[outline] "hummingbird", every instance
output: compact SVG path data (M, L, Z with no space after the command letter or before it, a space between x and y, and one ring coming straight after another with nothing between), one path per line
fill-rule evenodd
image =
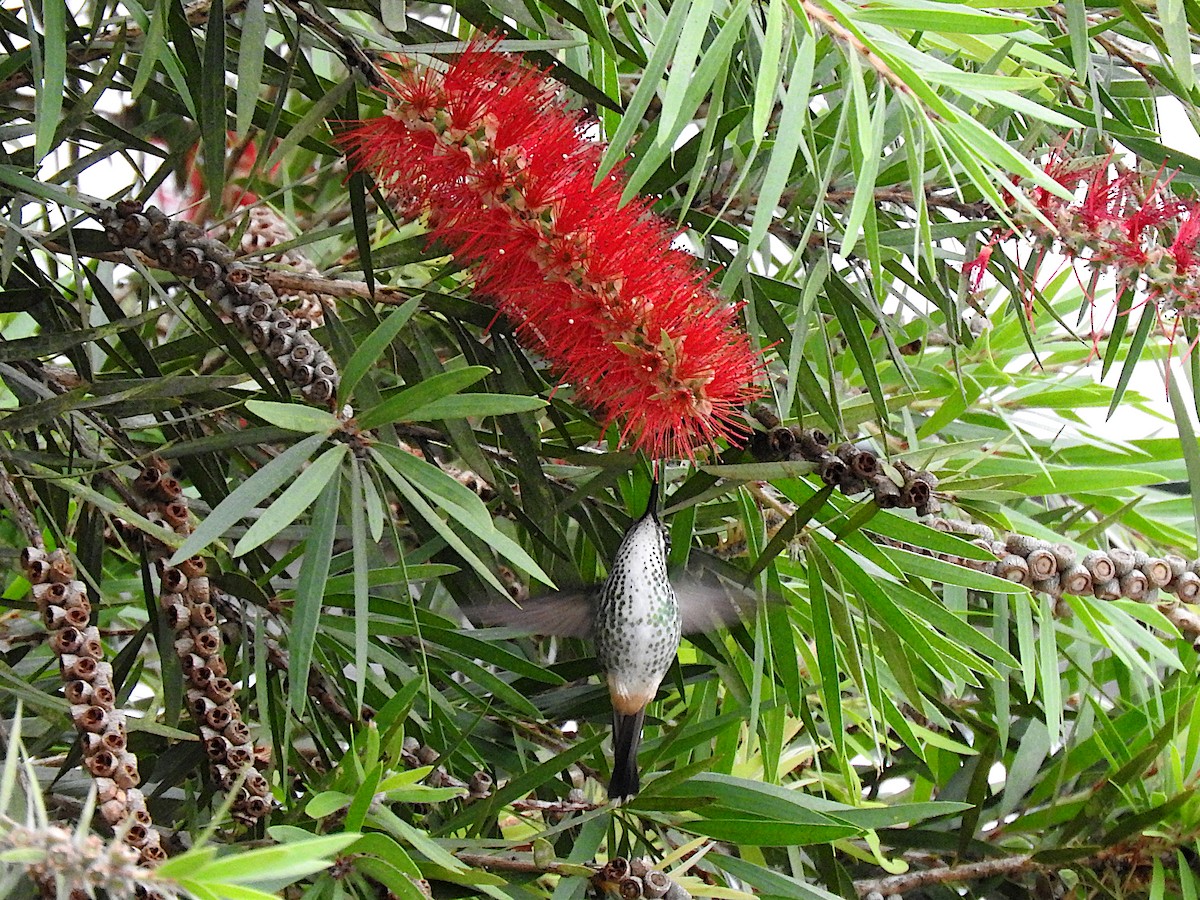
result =
M682 635L711 630L742 618L753 603L744 591L732 591L709 572L703 578L690 573L671 579L667 565L668 544L665 529L658 516L659 483L654 480L644 514L625 533L606 578L597 590L552 593L525 601L520 608L505 604L468 609L468 617L479 624L512 626L532 634L591 639L611 697L614 763L608 790L609 799L620 802L635 796L640 790L638 755L646 710L677 654Z

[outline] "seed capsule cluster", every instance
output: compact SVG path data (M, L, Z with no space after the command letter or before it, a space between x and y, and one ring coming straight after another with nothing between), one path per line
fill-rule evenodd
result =
M329 355L310 333L311 318L297 316L280 305L280 299L271 286L256 279L250 269L235 260L234 253L225 244L208 236L195 224L170 220L160 209L130 201L123 201L99 213L109 239L115 246L139 250L169 271L194 283L253 343L266 356L274 361L308 401L320 404L333 402L341 376Z
M289 243L296 238L291 226L272 208L265 206L254 206L249 208L248 221L240 239L239 246L242 254L254 254L261 257L264 251ZM297 272L308 275L320 275L319 269L309 258L294 247L262 257L269 261L277 262ZM302 292L293 294L289 292L288 299L296 302L294 313L297 318L309 320L315 327L323 323L323 311L319 298L314 293Z
M251 825L271 811L270 786L262 772L270 763L269 749L255 746L234 697L236 690L222 655L223 643L216 606L219 590L209 582L204 558L195 556L176 566L161 567L160 611L175 636L174 646L187 681L186 702L202 736L214 779L223 790L230 791L245 774L231 810L235 818ZM145 501L144 511L177 508L178 533L190 532L187 503L179 482L168 474L161 460L151 460L132 482L135 490Z
M493 778L485 771L476 771L466 783L453 775L443 766L437 764L442 755L433 748L423 744L413 736L406 736L403 742L401 756L403 762L410 768L417 768L425 766L436 766L427 777L428 784L433 787L454 787L466 789L470 800L483 799L491 795L494 785Z
M58 825L31 826L15 822L6 822L4 832L0 839L0 852L16 851L11 857L32 858L25 869L43 897L66 896L73 900L98 897L130 897L160 900L177 900L178 894L147 887L147 869L139 860L138 852L122 841L115 839L106 841L94 834L81 835ZM64 894L60 885L71 892Z
M1144 552L1118 548L1090 551L1080 560L1074 548L1064 543L1053 544L1022 534L1012 533L999 540L987 526L935 518L928 523L939 530L973 537L972 543L994 555L994 560L982 560L942 554L943 560L1019 583L1059 600L1058 613L1065 614L1070 610L1060 601L1064 594L1079 596L1091 595L1102 600L1126 599L1158 604L1181 629L1192 635L1196 649L1200 652L1200 617L1178 605L1200 600L1200 560L1190 562L1178 556L1152 557ZM1163 593L1174 596L1168 599L1160 597Z
M830 438L819 429L783 426L771 410L759 405L753 409L754 417L767 427L765 431L755 431L750 444L751 453L760 461L808 461L816 464L816 472L823 482L837 486L847 497L870 491L879 508L912 508L921 516L939 513L940 506L933 493L937 486L937 478L929 472L917 470L900 460L891 465L899 479L890 474L874 452L846 442L831 447Z
M50 636L50 646L59 658L65 696L70 706L70 715L81 737L84 764L97 784L99 811L105 822L123 834L123 841L136 851L141 865L154 865L166 858L159 831L154 827L142 793L136 788L140 781L137 757L128 749L125 713L117 708L112 666L103 659L103 648L97 627L90 624L91 610L84 582L75 579L75 568L62 549L48 554L35 546L23 549L20 561L26 577L33 586L33 596Z
M600 868L591 880L594 887L602 895L618 897L624 900L638 900L643 897L652 900L691 900L691 894L660 870L654 868L647 858L628 859L623 857L615 857Z

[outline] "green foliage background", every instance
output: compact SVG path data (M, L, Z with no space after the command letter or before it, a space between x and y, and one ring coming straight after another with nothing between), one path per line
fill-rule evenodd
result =
M1200 180L1200 161L1161 144L1158 98L1195 125L1200 98L1191 61L1200 8L1193 0L991 4L984 0L734 0L610 5L596 0L463 1L440 7L398 1L28 2L0 10L1 419L0 462L54 543L71 549L97 596L129 704L148 715L134 739L159 823L198 834L218 808L196 745L182 739L178 666L155 616L154 572L133 546L105 546L112 517L138 522L110 481L153 452L178 465L198 516L219 507L196 538L254 626L233 653L245 715L275 747L273 839L361 830L345 866L291 889L306 898L420 896L410 876L431 879L437 896L580 897L587 881L562 865L642 853L661 860L697 896L857 896L891 873L1000 860L993 875L907 885L915 896L1198 896L1200 731L1195 650L1153 604L1069 597L1069 617L1046 597L871 540L885 534L936 553L968 553L965 543L864 498L816 497L821 484L805 463L759 463L734 447L693 467L667 466L673 555L744 540L743 564L789 601L743 629L686 643L652 713L641 761L649 783L632 806L552 805L580 786L589 802L602 798L608 705L586 648L463 628L455 607L503 587L500 567L563 584L595 582L647 492L647 464L624 452L585 449L597 426L472 295L469 276L410 225L395 229L364 178L348 178L332 137L339 123L382 111L358 64L402 51L426 62L479 30L497 33L563 83L566 97L595 113L612 164L629 152L629 183L687 232L770 361L770 393L785 421L818 427L937 473L947 514L1083 547L1123 546L1195 557L1199 468L1196 321L1165 316L1176 342L1160 337L1156 304L1134 307L1093 338L1092 294L1068 268L1029 287L1039 254L1019 239L998 245L988 295L974 296L959 269L1040 183L1048 152L1101 156L1122 147L1150 177L1165 164L1185 198ZM196 172L209 191L208 218L242 229L242 212L215 201L230 181L276 211L325 278L388 286L387 303L329 297L321 341L358 380L344 398L378 431L366 449L335 420L301 406L269 366L168 273L113 261L91 215L90 195L144 198ZM24 539L10 517L0 521L10 615L0 657L3 715L24 703L23 734L52 795L87 791L78 769L50 784L73 737L50 648L20 631L32 607L14 561ZM451 777L489 772L497 788L481 800L425 783L402 762L405 736L435 749ZM1136 437L1097 414L1134 408L1160 420L1157 436ZM771 540L761 508L768 495L793 512L788 539ZM339 703L317 702L294 674L313 665L329 678ZM1138 370L1171 374L1148 400L1128 387ZM234 848L265 838L219 822L218 840ZM250 170L226 164L228 142L257 148ZM485 501L444 471L471 471L489 486ZM267 663L266 634L288 649L288 672ZM493 872L488 853L524 863Z

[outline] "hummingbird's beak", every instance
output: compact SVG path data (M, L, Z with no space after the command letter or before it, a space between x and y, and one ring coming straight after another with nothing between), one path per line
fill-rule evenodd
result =
M658 479L656 478L652 480L646 510L642 517L642 520L649 518L658 523L658 511L660 495L660 487Z

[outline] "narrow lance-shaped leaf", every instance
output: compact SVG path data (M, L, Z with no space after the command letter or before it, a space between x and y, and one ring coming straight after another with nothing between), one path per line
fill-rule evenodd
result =
M44 0L41 7L45 31L40 43L42 55L42 75L40 87L34 94L35 114L35 137L34 160L39 163L51 150L55 133L58 126L66 87L67 41L67 12L65 0ZM38 41L32 32L34 19L31 8L27 7L31 32L30 39L36 51Z
M293 716L303 716L308 694L308 674L313 658L313 651L329 569L337 523L342 479L336 476L328 480L314 508L314 512L297 585L289 644L290 659L288 701L288 730L290 731Z
M362 343L344 367L339 388L339 398L343 403L351 396L355 387L377 361L418 309L420 304L420 296L407 301L386 318Z
M233 556L241 556L274 537L310 508L311 504L335 475L350 448L347 444L339 443L315 459L261 515L238 542L233 551Z
M366 411L357 417L358 426L363 429L371 429L390 422L402 420L414 411L437 399L453 394L478 381L490 373L491 369L484 366L469 366L464 368L441 373L430 377L390 397L377 407Z
M203 521L169 561L169 565L176 565L202 550L222 535L235 523L288 480L294 478L311 455L326 439L324 435L312 435L289 448L233 490Z

